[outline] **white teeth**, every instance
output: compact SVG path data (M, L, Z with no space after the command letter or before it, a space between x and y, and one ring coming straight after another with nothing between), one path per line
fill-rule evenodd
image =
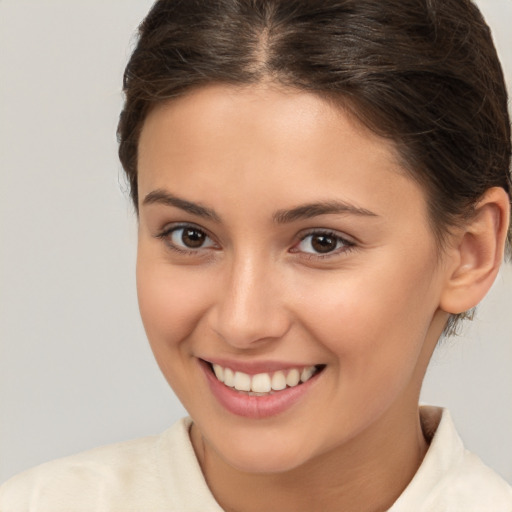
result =
M305 382L309 380L312 376L315 370L315 367L308 367L303 369L301 375L300 380L303 382Z
M316 370L315 366L306 367L301 370L297 368L293 368L287 371L283 370L277 371L273 373L261 373L252 376L243 372L238 371L234 372L231 368L224 368L217 364L213 364L212 367L216 378L227 386L240 391L246 392L250 395L259 396L278 391L284 390L288 387L294 387L309 380L315 374Z
M224 371L222 367L217 364L213 364L213 369L215 374L217 378L220 382L224 382Z
M271 386L272 390L276 390L277 391L285 389L287 385L286 378L283 372L281 371L276 371L272 377L271 382Z
M240 391L251 391L251 377L247 374L240 372L236 372L234 376L234 388Z
M271 391L271 381L270 377L268 373L260 373L262 374L257 374L252 377L252 381L251 390L255 392L261 393L265 393Z
M229 387L234 387L234 374L232 370L228 368L224 368L224 384Z
M286 384L291 387L297 386L300 381L300 374L298 370L297 369L293 369L291 370L290 370L286 378Z

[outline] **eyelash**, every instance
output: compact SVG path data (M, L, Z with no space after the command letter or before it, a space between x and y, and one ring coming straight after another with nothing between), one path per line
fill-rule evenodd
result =
M200 247L196 249L186 249L178 246L172 242L170 238L174 232L184 229L188 229L202 233L207 239L214 240L208 234L205 230L196 225L187 223L188 224L180 224L174 225L170 227L165 228L162 232L156 235L156 238L163 240L167 247L172 250L180 254L188 256L197 256L200 251L205 249L204 247Z
M352 251L356 248L356 243L331 230L327 230L315 229L317 230L312 230L302 235L301 236L298 243L293 246L291 252L295 253L300 251L292 250L309 237L316 236L323 236L335 239L337 245L341 242L342 247L326 253L325 254L319 253L314 253L302 252L302 257L309 259L326 259L332 257L338 256L341 254L345 255Z
M356 248L356 243L331 230L326 230L316 229L308 232L300 236L299 240L290 250L291 253L300 253L302 257L309 260L312 259L322 260L342 254L347 254ZM178 246L170 240L171 235L179 230L188 229L202 233L208 239L215 243L205 230L196 225L187 223L174 225L165 229L160 233L156 235L156 238L163 240L168 248L183 255L190 256L198 256L201 251L211 247L199 247L196 249L185 249ZM342 247L326 253L325 254L313 252L308 252L296 250L297 247L308 238L314 236L323 236L335 239L337 246L340 242Z

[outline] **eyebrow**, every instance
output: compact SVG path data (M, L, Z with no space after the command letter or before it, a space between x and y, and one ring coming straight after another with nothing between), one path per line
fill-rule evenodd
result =
M379 217L377 214L369 210L352 205L343 201L333 200L329 200L300 205L291 209L284 209L276 211L273 215L273 222L280 224L290 223L299 220L307 219L322 215L333 214L355 215L369 217ZM146 195L143 201L142 205L159 204L175 207L185 211L191 214L212 220L216 222L221 222L221 217L212 209L201 205L178 197L162 189L157 189Z
M370 217L380 217L375 213L366 209L358 207L342 201L332 200L324 201L301 205L292 209L286 210L278 210L273 216L274 222L281 224L311 218L322 215L333 214L345 214Z
M175 207L197 216L209 219L216 222L220 222L221 220L218 214L213 210L197 203L191 202L173 195L166 191L158 189L146 195L143 201L142 205L159 204Z

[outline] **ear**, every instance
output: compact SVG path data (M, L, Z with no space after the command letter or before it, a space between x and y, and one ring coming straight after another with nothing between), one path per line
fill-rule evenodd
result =
M494 187L487 190L475 208L475 214L459 232L455 237L455 243L449 251L448 279L442 294L440 305L441 309L448 313L455 314L461 313L475 307L484 297L492 286L503 260L505 243L510 219L510 199L504 189L498 187Z

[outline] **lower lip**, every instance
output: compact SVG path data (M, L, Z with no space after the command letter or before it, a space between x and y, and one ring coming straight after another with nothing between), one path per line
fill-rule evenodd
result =
M205 375L210 388L213 394L221 405L230 412L236 415L248 418L259 419L270 417L283 413L290 408L307 394L323 372L319 372L304 383L293 387L287 388L281 391L277 391L270 395L260 396L252 396L229 387L220 382L214 375L208 363L200 361L200 365Z

